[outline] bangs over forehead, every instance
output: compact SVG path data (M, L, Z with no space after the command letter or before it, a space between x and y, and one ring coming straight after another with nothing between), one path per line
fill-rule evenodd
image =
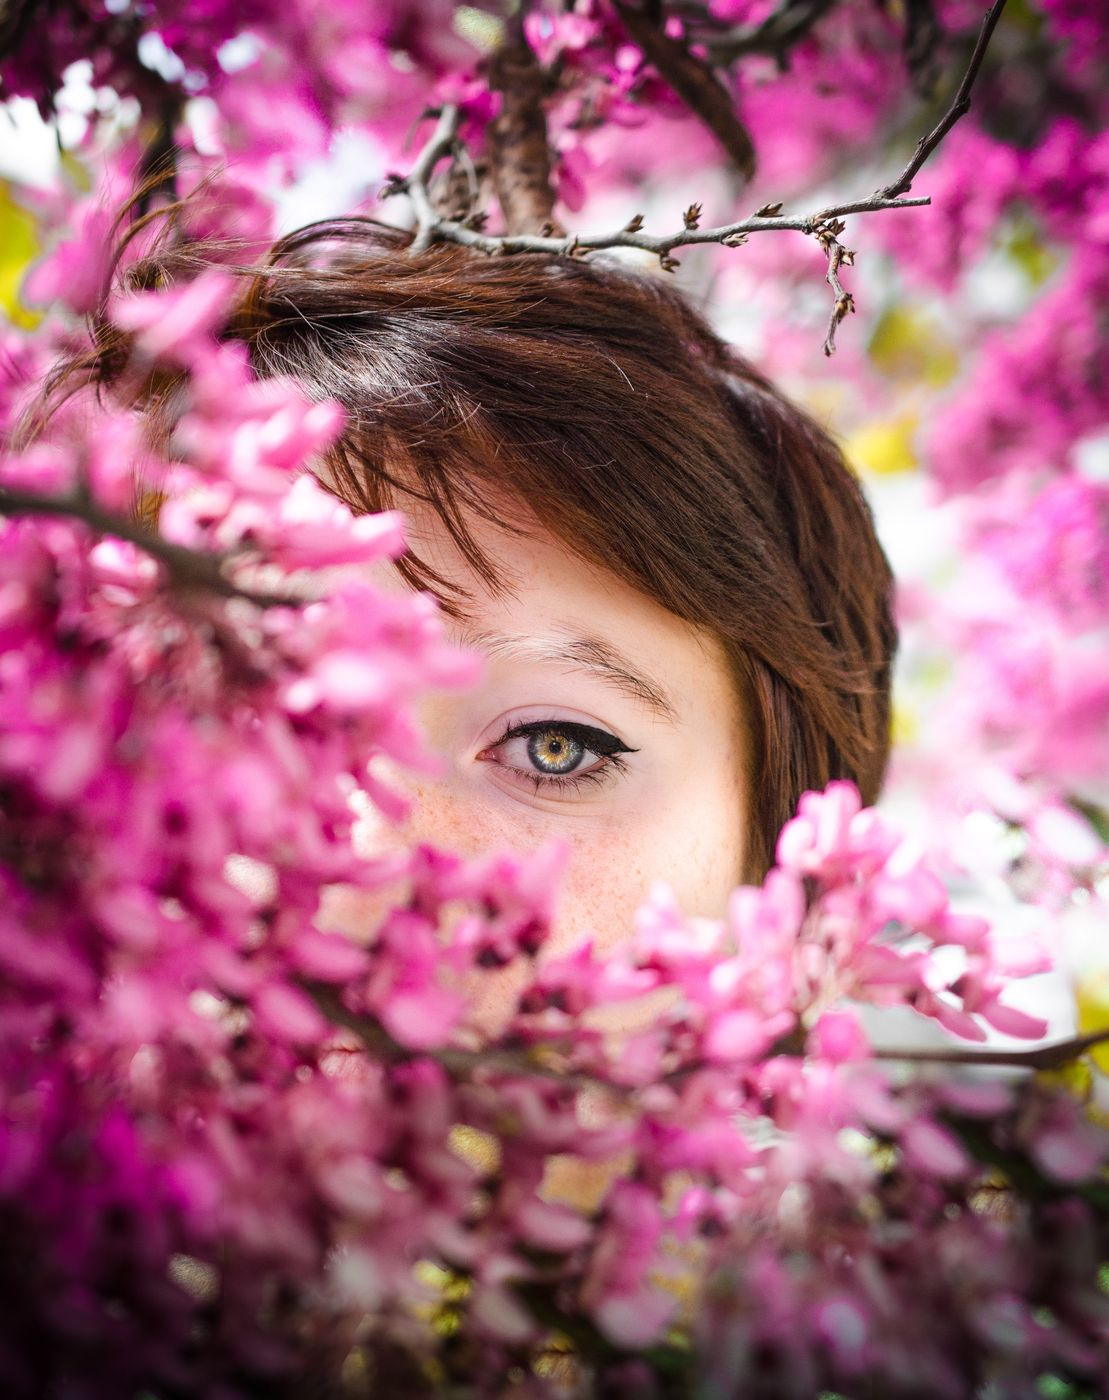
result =
M754 464L757 453L737 440L722 364L705 363L717 348L679 302L650 280L611 265L529 257L477 258L459 249L438 249L414 259L402 256L404 236L368 222L346 221L303 230L275 250L276 275L268 284L259 280L244 311L255 367L262 373L293 372L316 394L337 399L348 412L347 430L326 462L325 480L350 504L367 511L417 502L434 511L467 561L494 591L507 583L466 522L479 519L525 534L536 523L584 558L646 591L683 618L707 624L719 614L689 570L690 552L722 547L728 532L711 527L737 520L737 453ZM451 601L450 585L413 553L405 563L411 577ZM323 274L307 308L284 270L301 265ZM735 580L720 578L730 595Z
M669 287L613 264L525 256L484 258L450 247L404 257L407 236L368 221L347 219L308 227L275 246L272 275L255 281L241 320L259 373L294 373L315 396L336 398L348 412L347 430L326 464L333 488L358 509L378 509L413 499L435 510L466 559L493 588L504 582L467 527L468 516L525 531L531 517L577 553L644 590L687 620L715 625L740 602L737 587L807 612L777 557L789 542L768 496L775 491L765 458L765 408L778 403L769 385L739 363ZM413 560L412 570L435 587L433 571Z

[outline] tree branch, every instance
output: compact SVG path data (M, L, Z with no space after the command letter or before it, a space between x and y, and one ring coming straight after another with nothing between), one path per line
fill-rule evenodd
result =
M709 64L693 55L684 43L667 35L645 10L635 8L624 0L614 0L615 8L629 36L656 69L662 78L714 135L745 180L749 182L755 173L756 155L750 135L736 113L733 98Z
M489 58L487 70L490 89L502 95L501 111L489 127L490 164L494 185L509 233L536 232L551 223L556 198L552 180L551 159L544 102L545 75L522 30L522 11L509 26L505 43Z
M903 50L907 67L916 91L926 97L931 96L938 76L937 52L943 36L943 30L935 9L934 0L904 0L905 23Z
M416 219L416 228L411 250L412 254L422 252L434 241L462 241L443 237L442 229L463 226L452 220L442 217L436 208L430 193L430 180L438 163L455 150L459 125L459 112L457 106L447 105L439 111L437 125L431 137L421 150L409 174L405 177L391 177L382 191L382 199L398 193L405 193L412 203Z
M990 41L1007 0L995 0L983 21L967 68L951 105L931 132L919 140L914 154L897 179L876 192L876 197L888 199L899 197L908 192L916 175L926 160L956 123L969 111L971 106L970 95L979 72Z
M300 985L325 1017L335 1025L351 1032L368 1052L389 1063L397 1063L416 1058L431 1058L455 1079L469 1079L479 1072L496 1072L527 1076L555 1081L566 1086L622 1092L619 1088L600 1079L573 1071L562 1070L543 1063L524 1050L504 1049L467 1050L450 1046L428 1051L413 1050L396 1041L377 1018L351 1011L343 1002L340 988L329 983L300 978Z
M604 1090L625 1100L635 1091L590 1074L562 1070L543 1063L527 1050L504 1049L470 1050L448 1047L428 1052L414 1052L393 1039L378 1019L350 1011L342 1001L341 989L327 983L302 978L300 984L330 1022L352 1032L366 1050L391 1063L427 1055L455 1078L469 1078L479 1070L524 1075L557 1081L570 1087ZM974 1050L958 1046L935 1048L878 1048L873 1051L874 1060L964 1066L1010 1067L1035 1072L1061 1068L1098 1045L1109 1042L1109 1027L1097 1032L1026 1050ZM804 1051L804 1031L794 1030L768 1053L801 1056ZM694 1061L662 1077L661 1083L677 1084L708 1065Z
M143 526L103 510L91 498L82 495L54 496L0 487L0 516L30 515L69 518L82 521L99 534L121 539L137 546L164 566L175 584L185 589L205 592L219 597L241 599L261 608L280 606L301 607L305 600L277 594L255 593L241 588L229 580L222 571L230 556L203 553L175 544Z
M782 69L788 65L788 51L803 39L820 19L837 4L839 0L784 0L780 5L759 23L740 26L703 40L709 62L715 65L728 65L747 55L760 54L774 56Z
M428 192L428 181L437 163L452 152L458 129L459 115L455 106L441 108L436 129L407 176L391 180L382 194L406 193L413 203L417 226L412 252L424 251L433 242L455 243L486 254L542 254L569 257L615 248L634 248L665 258L680 247L708 244L736 247L754 233L789 230L812 236L844 216L857 213L926 206L932 202L926 196L907 199L885 198L879 195L829 206L812 215L787 216L761 211L748 218L725 225L707 228L686 225L664 236L644 233L637 219L621 230L595 234L488 234L466 222L444 218L437 212Z
M826 280L833 290L834 301L823 349L826 356L831 356L835 350L835 334L838 327L848 314L856 310L853 295L844 289L838 275L839 269L843 264L852 265L854 261L854 252L840 244L837 236L844 228L843 221L837 219L817 230L816 235L828 258L828 268Z
M834 352L836 329L854 308L854 299L839 280L840 267L853 263L853 252L837 241L846 215L929 205L929 198L904 198L925 160L970 107L970 95L1006 0L995 0L983 22L968 65L951 106L933 130L919 141L913 156L897 178L868 198L831 205L812 215L782 217L778 205L763 206L753 217L704 230L698 223L699 206L692 207L679 230L660 236L644 233L638 214L623 229L610 233L565 235L547 228L537 233L519 232L520 223L536 224L538 205L515 205L510 191L501 196L508 230L499 236L483 232L478 217L460 221L441 216L428 190L435 167L445 156L457 152L459 116L456 106L440 108L436 129L407 177L391 178L382 195L405 191L412 201L417 221L411 252L420 253L436 242L454 243L487 254L541 254L569 258L612 248L633 248L654 254L668 272L678 265L672 254L678 248L698 244L741 245L754 233L789 230L817 238L829 261L826 277L835 297L823 348L827 356ZM629 33L676 91L710 124L743 170L754 170L753 150L748 161L741 148L750 139L735 116L727 92L704 63L654 25L648 12L614 0ZM763 24L784 24L787 10L793 25L802 23L802 6L787 3ZM809 24L816 21L811 6L803 10ZM529 178L540 179L537 166Z
M150 140L144 149L139 163L137 180L139 216L145 215L157 196L162 195L171 202L177 198L178 152L175 136L175 130L183 109L182 95L169 85L165 84Z

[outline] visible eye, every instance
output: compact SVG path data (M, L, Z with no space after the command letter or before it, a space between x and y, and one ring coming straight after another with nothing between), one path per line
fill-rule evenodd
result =
M623 767L621 755L636 752L606 730L575 722L552 720L542 720L510 727L495 744L488 746L477 755L479 760L491 761L534 783L536 788L554 786L561 790L584 783L603 780L609 773Z

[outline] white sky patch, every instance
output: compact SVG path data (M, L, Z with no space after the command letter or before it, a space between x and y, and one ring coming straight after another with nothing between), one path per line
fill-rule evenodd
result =
M355 211L388 220L388 206L379 206L374 197L384 181L386 172L386 156L380 144L364 131L345 128L335 134L326 157L305 163L295 184L287 189L273 192L277 207L277 231L283 234L314 220L350 213Z
M179 82L185 76L186 68L181 59L166 46L160 34L152 31L148 31L140 36L137 45L138 56L143 65L157 73L167 81L172 83Z
M242 33L224 42L218 49L216 55L218 63L225 73L233 74L251 66L258 58L262 51L262 44L253 34Z

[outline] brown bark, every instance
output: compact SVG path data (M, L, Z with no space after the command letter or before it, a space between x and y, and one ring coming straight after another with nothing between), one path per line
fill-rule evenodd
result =
M502 95L502 110L489 128L489 143L494 186L509 235L537 233L551 222L555 201L544 102L546 77L519 26L511 27L502 46L488 61L489 87Z

